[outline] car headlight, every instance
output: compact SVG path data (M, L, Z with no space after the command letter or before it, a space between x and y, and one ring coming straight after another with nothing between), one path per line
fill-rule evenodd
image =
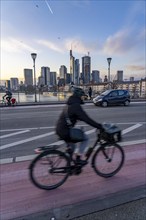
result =
M102 98L101 98L99 99L98 100L98 101L102 101Z

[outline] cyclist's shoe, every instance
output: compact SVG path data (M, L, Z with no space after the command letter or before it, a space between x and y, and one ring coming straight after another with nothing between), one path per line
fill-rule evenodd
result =
M81 161L80 156L77 156L76 160L76 164L79 165L83 166L87 164L88 162L86 160L82 160Z

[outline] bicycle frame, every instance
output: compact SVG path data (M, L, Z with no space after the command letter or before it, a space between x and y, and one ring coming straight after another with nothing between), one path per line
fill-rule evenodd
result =
M69 176L74 175L79 175L82 171L82 169L87 163L82 164L78 163L74 156L74 150L71 146L71 143L66 142L66 150L65 152L58 149L60 147L56 145L50 146L39 147L38 150L39 155L33 160L29 166L30 172L30 177L32 182L38 187L42 189L49 190L55 189L60 186L66 181ZM124 158L125 158L123 149L117 143L120 139L119 129L113 126L111 130L106 130L102 131L98 130L97 137L92 147L88 148L88 149L85 155L87 162L91 156L91 165L96 174L102 177L106 178L114 176L122 167L124 162ZM44 172L42 172L42 167L43 165ZM39 165L41 167L39 170ZM55 179L52 178L55 176Z
M57 168L52 167L50 171L50 172L55 173L67 173L69 170L71 175L74 171L75 171L82 168L85 165L79 165L76 163L76 159L73 158L74 151L73 150L69 143L67 142L66 148L66 152L68 155L70 163L68 166L62 167L55 167ZM94 150L97 146L99 143L99 147L102 147L102 151L104 156L105 156L105 158L109 163L112 160L111 157L109 158L108 154L105 150L104 146L108 145L107 144L111 145L114 143L111 141L107 141L102 139L102 132L99 130L98 129L97 138L94 143L92 147L88 148L88 149L85 155L86 157L86 159L84 160L88 161ZM55 146L43 147L38 148L35 150L37 154L43 151L57 150L60 147L55 145ZM114 150L113 150L112 155L113 157L114 151ZM71 163L72 162L75 164L71 165ZM92 164L93 166L93 162L92 160ZM37 151L38 149L38 153Z

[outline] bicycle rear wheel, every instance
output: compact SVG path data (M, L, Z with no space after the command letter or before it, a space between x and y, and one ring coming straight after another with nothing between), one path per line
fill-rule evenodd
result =
M64 183L69 175L70 160L69 159L63 152L56 150L52 150L48 151L45 151L38 155L31 163L29 168L30 170L29 175L30 173L30 178L34 185L41 189L50 190L54 189L58 187Z
M114 176L122 167L124 162L124 158L125 158L124 152L121 146L115 143L116 144L108 145L110 144L106 144L102 146L98 149L97 150L94 155L92 161L92 165L94 170L98 175L106 178Z

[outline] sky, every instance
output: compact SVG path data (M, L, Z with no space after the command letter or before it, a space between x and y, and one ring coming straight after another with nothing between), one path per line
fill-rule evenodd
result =
M46 66L50 67L50 71L55 71L59 74L59 69L61 65L65 65L70 73L70 62L69 51L72 47L73 55L75 58L80 60L80 68L82 57L89 54L91 58L91 70L99 70L101 79L108 73L108 67L107 58L111 57L112 59L110 67L111 77L115 77L117 70L124 70L124 79L128 79L133 76L137 79L146 77L146 42L146 0L140 0L66 0L41 0L37 1L33 0L0 0L1 8L1 59L0 76L1 80L16 77L20 79L24 78L23 68L28 68L33 69L33 61L31 57L31 53L37 53L37 57L35 62L36 68L36 77L40 76L41 66Z

